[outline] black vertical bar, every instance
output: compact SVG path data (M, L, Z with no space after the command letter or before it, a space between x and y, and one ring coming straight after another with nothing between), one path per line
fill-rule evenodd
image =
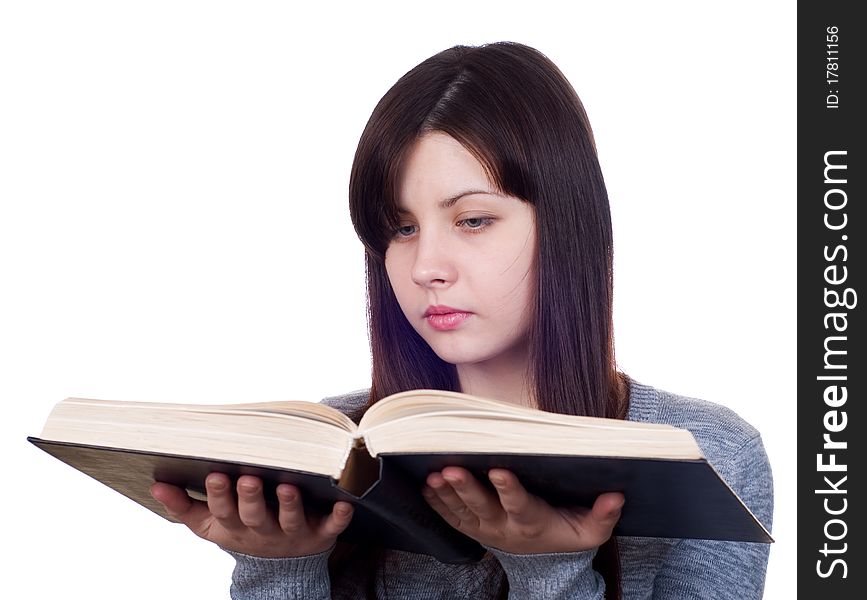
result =
M867 449L864 406L867 402L864 313L867 291L863 285L865 278L864 241L867 231L864 206L867 201L864 112L867 108L865 93L867 21L855 17L856 2L822 2L816 0L798 3L798 166L798 371L798 591L801 598L853 599L867 597L867 538L860 523L867 512L864 494L854 490L867 488L863 456ZM778 505L790 500L778 496Z

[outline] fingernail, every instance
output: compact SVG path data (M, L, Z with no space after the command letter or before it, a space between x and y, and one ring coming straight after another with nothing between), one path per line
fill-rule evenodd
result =
M214 491L222 491L226 489L226 485L224 481L218 477L209 478L206 482L207 486Z
M505 485L506 482L504 478L500 475L491 475L489 478L494 485L499 487Z
M341 516L345 516L349 514L350 510L351 509L347 506L341 506L336 509L337 513Z

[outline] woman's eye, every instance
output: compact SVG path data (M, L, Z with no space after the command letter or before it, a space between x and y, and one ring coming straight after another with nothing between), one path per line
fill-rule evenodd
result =
M492 223L495 219L488 217L475 217L463 219L457 223L467 229L473 231L478 231L484 229Z
M415 225L402 225L395 230L395 237L408 237L412 235L415 231Z

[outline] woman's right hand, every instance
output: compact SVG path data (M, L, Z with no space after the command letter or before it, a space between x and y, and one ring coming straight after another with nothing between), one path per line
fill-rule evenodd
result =
M336 502L331 513L321 517L305 516L299 489L291 484L279 484L276 491L279 506L277 514L267 508L264 498L262 481L257 477L246 475L239 477L237 484L237 498L231 487L231 479L224 474L211 472L206 479L207 503L191 499L183 489L166 483L154 483L150 489L152 497L162 504L169 515L181 522L197 535L218 545L224 549L258 557L295 557L316 554L331 548L337 537L350 523L353 512L352 504L341 501Z

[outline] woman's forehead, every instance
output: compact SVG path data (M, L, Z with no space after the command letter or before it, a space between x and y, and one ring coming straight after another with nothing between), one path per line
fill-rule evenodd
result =
M427 133L415 141L408 150L397 184L397 203L402 204L414 198L435 196L442 208L449 208L463 197L472 194L483 194L496 195L500 194L498 187L490 179L484 165L457 140L441 132Z

